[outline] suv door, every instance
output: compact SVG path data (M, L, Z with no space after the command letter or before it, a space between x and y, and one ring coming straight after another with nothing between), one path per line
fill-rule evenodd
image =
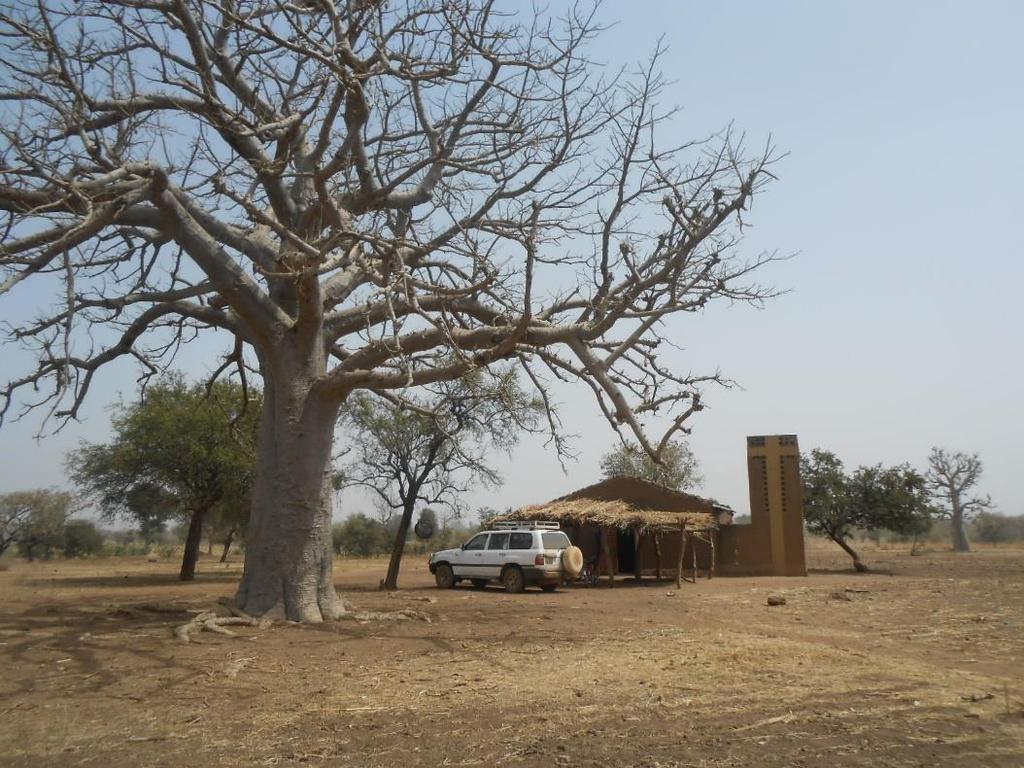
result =
M506 560L527 568L533 566L535 554L534 533L530 531L517 531L511 533L509 544L509 552Z
M508 560L509 551L509 533L505 532L496 533L491 532L484 559L485 560L484 575L488 578L498 578L505 564Z
M480 578L484 577L482 573L484 565L484 556L489 533L479 533L463 546L452 564L453 570L456 576L467 578Z

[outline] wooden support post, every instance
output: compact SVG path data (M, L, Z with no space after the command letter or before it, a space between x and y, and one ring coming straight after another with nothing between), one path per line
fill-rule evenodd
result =
M642 535L640 527L636 527L634 530L634 578L636 582L640 582L642 579L642 574L640 557L641 555L641 537Z
M697 567L696 544L696 538L691 535L692 575L693 584L696 584L697 580Z
M716 558L715 531L710 531L709 534L710 558L708 573L708 579L711 579L716 566Z
M614 586L614 573L615 569L612 562L610 550L608 543L608 531L611 530L602 528L601 541L601 546L605 559L606 567L608 571L609 588Z
M660 541L661 533L658 529L654 534L655 566L656 564L656 579L660 581L662 577L662 555Z
M676 574L676 588L679 589L682 585L682 578L684 563L684 556L686 544L686 534L685 527L681 526L680 531L680 546Z

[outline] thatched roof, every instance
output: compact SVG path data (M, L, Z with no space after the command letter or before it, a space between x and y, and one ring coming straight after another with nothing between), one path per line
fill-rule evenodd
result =
M501 516L496 520L547 520L576 525L591 523L603 526L621 528L638 528L642 530L679 530L681 526L691 531L717 528L717 520L714 514L697 510L709 508L711 503L707 500L658 486L657 490L663 493L664 502L657 505L660 509L651 508L652 505L636 503L626 499L595 498L587 494L592 490L596 490L606 483L599 483L545 504L527 506ZM650 488L654 485L643 481L639 481Z

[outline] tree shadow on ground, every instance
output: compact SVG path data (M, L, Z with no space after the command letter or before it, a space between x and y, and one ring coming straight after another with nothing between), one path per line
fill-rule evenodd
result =
M232 582L237 582L242 575L239 571L197 573L193 581L180 581L177 572L157 573L136 573L106 576L80 576L36 577L27 579L23 582L29 586L40 587L97 588L112 587L122 588L163 586L170 587L187 587L191 585Z
M835 575L852 576L868 578L875 576L895 576L894 572L888 569L878 568L871 568L865 572L858 572L852 567L848 568L807 568L808 575Z
M8 693L32 694L50 686L71 689L76 693L98 693L121 684L132 689L122 697L141 699L158 691L148 691L140 685L136 670L139 664L176 671L180 683L191 679L195 673L175 651L181 646L172 640L172 628L191 619L195 609L190 605L179 604L155 607L146 603L99 606L88 609L75 607L65 603L38 604L18 614L0 614L0 659L4 664L33 672L22 676L8 676L6 689ZM134 658L131 664L116 656L125 654ZM165 689L169 683L165 679L159 686Z

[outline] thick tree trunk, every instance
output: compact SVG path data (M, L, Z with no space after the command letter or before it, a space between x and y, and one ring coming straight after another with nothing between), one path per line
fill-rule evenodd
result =
M243 578L236 595L236 605L249 614L312 623L339 617L347 608L335 591L332 580L330 460L338 403L320 394L315 385L316 375L278 361L272 369L264 363L264 411L261 424L259 454L251 517L247 530Z
M190 519L182 562L179 575L179 580L184 581L194 580L197 561L199 556L201 541L203 520L206 509L195 509Z
M960 501L959 494L953 494L951 499L952 505L951 523L953 550L956 552L970 552L970 545L966 534L963 510Z
M831 536L832 540L846 552L852 558L855 571L862 573L869 572L869 568L862 562L858 554L842 536Z
M225 563L235 536L236 528L232 527L228 532L223 542L223 548L219 563Z

